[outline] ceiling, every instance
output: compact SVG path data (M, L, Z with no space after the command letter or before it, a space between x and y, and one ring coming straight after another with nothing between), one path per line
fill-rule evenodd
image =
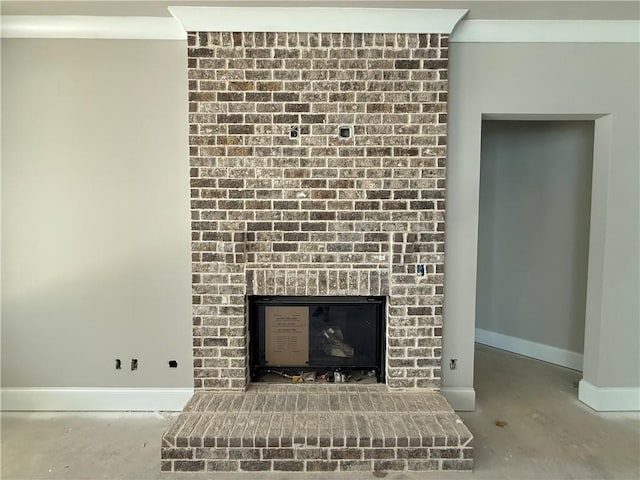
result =
M640 1L599 0L559 0L555 1L541 0L495 0L491 1L479 0L443 0L439 1L423 0L340 0L252 0L218 1L196 0L177 0L167 1L145 0L130 1L112 0L56 1L45 1L1 0L0 5L0 14L5 15L82 15L105 16L170 16L167 6L227 6L268 7L285 6L298 7L303 6L328 7L427 8L460 8L470 10L465 19L579 20L640 20Z

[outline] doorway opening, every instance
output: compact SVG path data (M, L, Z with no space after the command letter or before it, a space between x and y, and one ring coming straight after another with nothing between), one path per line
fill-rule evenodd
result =
M476 305L476 342L582 372L587 288L594 138L594 121L557 121L483 120L482 135Z

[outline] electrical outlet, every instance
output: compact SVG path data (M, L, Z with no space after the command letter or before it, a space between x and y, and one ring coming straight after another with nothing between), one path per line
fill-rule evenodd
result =
M353 135L353 127L349 126L340 126L338 130L338 134L339 138L346 139L350 139Z

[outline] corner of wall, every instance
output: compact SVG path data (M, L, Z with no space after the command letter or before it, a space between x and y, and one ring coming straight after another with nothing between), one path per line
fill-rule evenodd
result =
M579 387L578 396L579 400L596 411L640 411L640 387L596 387L584 379L579 382Z
M459 411L475 411L475 389L471 387L442 387L441 390L442 395L444 396L451 405L454 410Z

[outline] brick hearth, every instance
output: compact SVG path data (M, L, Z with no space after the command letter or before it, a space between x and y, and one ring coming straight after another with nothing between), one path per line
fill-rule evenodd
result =
M195 395L163 437L162 471L360 471L383 470L472 470L473 449L469 445L471 434L441 395L422 391L404 392L391 391L384 385L359 386L341 385L258 385L253 385L245 392L202 392Z

